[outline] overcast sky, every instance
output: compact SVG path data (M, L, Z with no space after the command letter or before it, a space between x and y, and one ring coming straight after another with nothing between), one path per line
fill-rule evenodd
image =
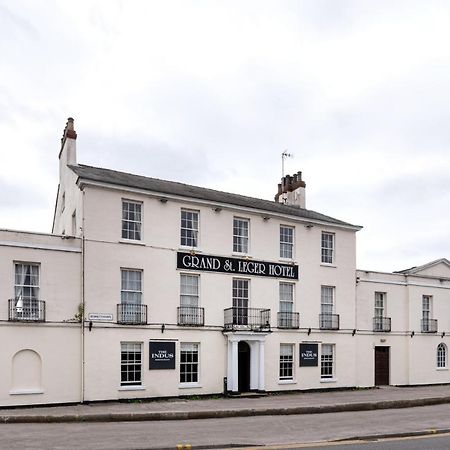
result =
M286 173L304 172L307 208L365 227L357 235L358 268L387 271L399 270L450 255L450 1L339 0L281 1L188 1L42 1L0 0L0 227L50 232L58 178L58 154L61 135L68 116L76 118L78 162L259 197L272 200L281 175L281 153L286 149L296 156L286 161Z

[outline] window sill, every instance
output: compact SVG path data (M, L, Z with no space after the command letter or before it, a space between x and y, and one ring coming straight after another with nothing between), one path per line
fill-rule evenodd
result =
M181 251L186 252L202 253L202 252L198 247L186 246L180 245L178 249Z
M11 395L26 395L43 394L44 392L43 390L39 389L16 389L9 391L10 396Z
M232 251L232 256L237 257L252 259L253 257L248 253L244 253Z
M279 261L280 263L285 264L295 265L296 263L297 262L293 259L295 258L281 258L280 256Z
M448 367L440 367L435 369L438 371L448 371Z
M202 388L201 384L199 383L181 383L183 384L179 384L178 388L181 389L187 389Z
M144 242L141 240L122 239L121 239L120 238L119 243L123 244L127 244L136 245L145 246L145 242Z
M290 379L292 380L279 380L278 383L280 385L286 385L297 384L297 381L294 379Z
M120 391L141 391L146 390L146 387L142 385L137 385L133 386L121 386L117 389Z
M325 267L337 268L337 265L333 263L321 263L320 266Z
M335 378L321 378L320 381L320 383L333 383L337 382L337 379Z

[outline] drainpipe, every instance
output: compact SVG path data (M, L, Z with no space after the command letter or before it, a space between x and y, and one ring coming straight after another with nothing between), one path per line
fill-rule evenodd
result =
M84 403L85 399L85 224L84 203L84 199L85 193L84 188L81 188L82 195L81 199L82 203L81 207L82 209L82 228L81 232L82 242L81 265L81 302L82 306L81 329L81 396L81 403Z

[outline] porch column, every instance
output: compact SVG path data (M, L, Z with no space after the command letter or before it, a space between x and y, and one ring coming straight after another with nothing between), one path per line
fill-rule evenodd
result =
M264 341L259 341L259 390L261 391L265 391L265 372L264 374L265 361L264 357L265 351Z
M229 385L229 389L233 392L238 392L238 387L239 389L238 382L238 342L236 341L231 341L231 377L229 377L228 381Z

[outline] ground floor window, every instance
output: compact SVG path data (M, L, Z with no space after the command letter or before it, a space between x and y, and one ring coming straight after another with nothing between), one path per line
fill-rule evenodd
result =
M445 344L441 343L440 343L437 348L437 368L446 368L447 366L447 349Z
M181 343L180 360L180 383L198 383L199 379L199 345L194 343Z
M292 344L280 344L280 350L279 373L279 380L293 380L294 351L293 347L295 346Z
M142 343L126 342L121 342L121 386L127 386L142 385Z
M334 345L330 344L322 344L321 359L321 379L329 379L334 377Z

